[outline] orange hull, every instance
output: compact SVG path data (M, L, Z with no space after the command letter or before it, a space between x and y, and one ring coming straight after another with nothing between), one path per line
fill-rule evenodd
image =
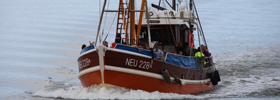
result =
M137 90L137 89L144 90L149 92L158 91L166 93L172 93L185 94L196 93L206 91L211 89L215 87L211 84L211 82L204 84L191 84L181 85L174 82L170 83L172 84L167 84L164 80L160 79L157 79L149 77L138 75L127 73L119 72L115 71L105 70L104 73L104 83L107 84L115 85L116 86L129 88ZM80 77L81 82L84 87L87 87L92 85L94 84L98 85L103 83L102 82L101 73L99 69L98 71L91 72L84 75Z
M110 84L118 86L123 87L129 88L137 90L138 89L144 90L149 92L158 91L168 93L169 93L188 94L193 93L201 92L209 90L215 87L210 83L211 82L204 84L191 84L181 85L174 82L170 83L172 84L167 84L164 80L160 79L157 79L149 77L127 73L119 72L115 71L105 70L104 75L104 81L106 84Z
M88 87L94 84L97 84L98 85L102 83L102 79L100 70L96 70L98 71L94 71L81 76L80 78L79 78L83 86L84 87Z

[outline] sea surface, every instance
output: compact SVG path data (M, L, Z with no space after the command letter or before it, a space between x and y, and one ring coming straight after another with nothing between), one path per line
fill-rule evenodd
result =
M78 71L77 62L82 44L89 44L89 41L95 41L101 8L102 0L0 0L0 100L42 100L65 99L215 99L240 100L263 99L280 100L280 0L195 0L199 15L208 45L209 50L213 55L216 66L220 73L222 81L212 90L203 93L195 94L180 95L171 93L149 92L138 90L132 90L124 88L114 88L108 89L97 86L93 86L89 88L83 88L78 78ZM103 40L106 34L109 34L107 40L110 44L114 39L114 35L116 19L112 25L116 13L110 13L103 15L106 17L100 31L104 33ZM107 9L116 9L118 6L117 0L107 0L112 2ZM136 4L141 5L138 0ZM158 1L152 0L149 3Z

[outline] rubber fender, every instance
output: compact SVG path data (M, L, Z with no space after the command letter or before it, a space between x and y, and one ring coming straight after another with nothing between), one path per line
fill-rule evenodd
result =
M209 75L211 82L213 85L217 85L218 83L215 77L215 72L211 72L213 73L209 73Z
M172 80L179 84L182 84L181 80L175 76L174 75L174 80Z
M167 70L165 69L162 70L162 75L164 79L167 84L171 84L171 79L169 74Z
M221 81L220 76L218 71L217 70L213 73L215 73L215 77L219 83Z

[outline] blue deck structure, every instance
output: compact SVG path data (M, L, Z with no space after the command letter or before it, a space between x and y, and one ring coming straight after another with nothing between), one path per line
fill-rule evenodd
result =
M82 50L80 53L81 54L92 49L95 49L95 46L93 45L89 45L91 46L86 47L83 49Z
M125 50L133 52L142 54L148 56L152 57L152 55L150 51L142 49L139 50L142 52L139 52L138 48L133 47L119 44L117 44L115 48L118 49ZM154 56L156 59L155 55Z
M196 57L188 57L175 54L168 53L167 52L165 61L168 63L182 67L189 68L197 68L196 61Z

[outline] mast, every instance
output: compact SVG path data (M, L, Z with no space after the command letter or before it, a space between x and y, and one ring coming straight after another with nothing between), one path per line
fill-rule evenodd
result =
M130 0L130 12L131 16L130 21L131 22L130 25L130 45L135 45L135 32L134 34L135 30L135 14L134 10L135 10L134 0Z
M190 0L189 5L191 12L193 8L192 9L193 5L193 0Z
M101 15L100 18L98 28L96 37L95 44L96 45L98 38L99 33L101 24L102 23L103 15L106 4L107 0L104 0L104 2ZM100 42L101 42L101 41L100 40Z
M150 24L149 19L148 7L147 0L145 0L146 6L146 15L145 13L147 21L148 35L148 41L151 48L152 48L151 43L151 38L150 27L149 22Z
M142 23L143 13L144 12L140 12L140 14L139 18L137 31L136 36L136 44L138 44L139 40L139 38L142 24L141 26ZM141 7L140 11L141 10L144 10L145 4L145 0L142 0Z
M172 6L173 10L177 11L176 10L176 0L173 0L172 2Z

